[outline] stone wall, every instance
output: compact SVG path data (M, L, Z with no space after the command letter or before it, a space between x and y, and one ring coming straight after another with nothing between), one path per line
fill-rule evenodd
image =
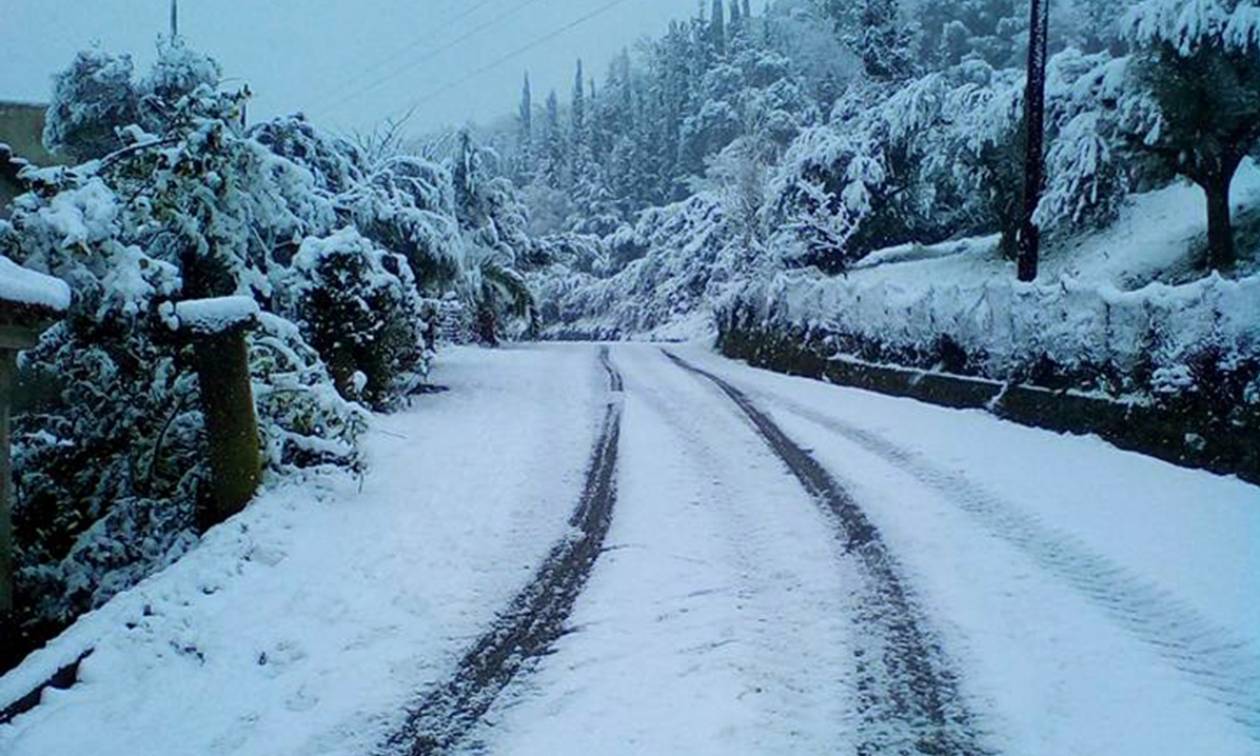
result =
M1077 434L1095 434L1119 448L1139 452L1183 466L1206 469L1223 474L1236 474L1243 479L1260 485L1260 428L1234 425L1200 413L1172 410L1149 404L1119 401L1072 391L1062 391L844 358L807 333L793 333L733 320L723 322L718 347L727 356L748 361L752 365L792 375L823 379L829 382L949 407L982 409L1004 419L1034 427Z

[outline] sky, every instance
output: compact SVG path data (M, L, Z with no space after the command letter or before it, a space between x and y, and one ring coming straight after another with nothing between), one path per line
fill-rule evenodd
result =
M599 80L617 51L665 28L670 20L694 14L697 0L179 0L180 31L193 45L217 58L233 83L247 80L255 96L250 105L251 121L302 110L318 124L342 131L369 131L387 118L400 116L416 106L407 126L412 133L471 122L485 122L514 111L524 70L530 71L538 103L553 86L567 99L578 57ZM169 0L0 0L0 100L47 102L53 74L67 65L77 50L96 44L108 51L132 53L139 69L152 61L156 38L168 30Z

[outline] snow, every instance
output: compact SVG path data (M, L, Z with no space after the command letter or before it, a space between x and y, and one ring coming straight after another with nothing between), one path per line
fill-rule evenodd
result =
M448 349L432 378L452 391L423 397L410 412L375 417L365 445L370 470L362 482L341 475L273 487L241 514L214 530L184 559L81 619L68 631L0 680L0 700L5 706L90 646L97 649L81 667L81 682L69 691L49 691L41 706L0 728L0 752L10 756L89 752L100 756L154 754L360 754L371 751L402 719L405 708L427 685L449 673L467 643L530 577L552 543L567 531L599 419L606 382L592 347L573 349Z
M1093 437L1062 436L1007 423L975 411L957 411L743 367L693 346L683 353L744 389L850 490L879 527L954 654L964 663L963 688L981 702L999 753L1145 754L1174 753L1255 754L1260 737L1260 678L1252 677L1260 668L1260 565L1254 545L1260 537L1260 489L1233 479L1182 469L1136 454L1118 451ZM898 450L895 455L874 453L871 436ZM1198 644L1189 650L1172 642L1197 636ZM835 423L852 430L848 437L834 432ZM1251 718L1246 727L1232 717Z
M1131 38L1140 43L1166 42L1172 44L1182 56L1190 56L1195 49L1213 40L1223 40L1229 48L1244 52L1260 41L1260 13L1255 6L1247 2L1223 3L1216 0L1145 0L1128 11L1124 16L1123 23Z
M897 350L926 349L946 334L971 355L983 355L986 376L1001 379L1045 355L1061 366L1113 364L1129 375L1147 358L1159 369L1176 367L1198 350L1213 344L1240 356L1260 352L1260 272L1226 280L1218 275L1191 278L1193 244L1204 232L1203 192L1189 185L1177 184L1129 199L1116 222L1099 232L1056 239L1048 247L1037 283L1025 284L1014 280L1013 264L997 256L995 236L959 240L926 247L903 246L877 252L843 276L828 277L809 271L784 272L767 283L750 285L738 297L759 320L800 327L822 327L827 333L858 336ZM1247 160L1235 181L1234 200L1238 208L1260 205L1260 167Z
M617 346L612 357L626 380L617 504L605 550L571 618L576 631L564 637L533 673L507 688L477 735L488 753L837 753L853 713L851 628L829 523L794 480L783 474L758 437L705 388L649 347Z
M593 345L448 350L433 376L452 391L426 397L400 416L375 416L366 447L372 470L362 482L336 476L271 488L244 513L215 530L183 560L106 604L0 681L0 705L16 698L91 645L75 687L46 693L42 705L0 729L0 751L6 754L358 754L372 751L401 721L408 704L445 676L568 528L608 388ZM986 747L1008 754L1254 754L1260 734L1254 671L1260 669L1260 572L1254 545L1260 537L1257 487L1113 449L1095 438L1062 436L1003 422L981 412L955 411L746 368L694 344L670 348L734 383L847 488L880 532L933 634L960 673L958 683ZM856 582L833 526L723 393L674 366L651 345L613 345L611 359L624 375L624 407L613 527L561 640L508 686L462 750L494 753L851 752L860 723L855 656L866 630L852 615Z
M247 296L224 297L182 301L174 304L174 314L179 328L186 329L199 334L215 334L257 322L260 316L260 310L255 300Z
M7 258L0 256L0 301L39 307L61 312L69 308L71 297L69 286L62 280L21 267Z

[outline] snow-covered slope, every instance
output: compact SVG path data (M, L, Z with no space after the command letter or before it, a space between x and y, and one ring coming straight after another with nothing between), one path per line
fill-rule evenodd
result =
M702 196L646 215L629 236L646 252L612 277L600 279L587 274L572 276L544 287L544 299L552 299L556 320L547 324L552 335L578 334L657 339L696 337L713 330L712 316L732 291L769 280L774 272L754 263L724 225L720 203ZM1115 220L1101 230L1055 235L1046 240L1038 282L1047 286L1094 290L1109 295L1141 289L1151 284L1203 286L1201 260L1206 244L1206 203L1201 189L1179 180L1161 189L1128 197ZM875 332L906 328L900 304L951 288L978 293L993 285L1009 286L1015 277L1014 263L997 254L998 236L984 236L929 245L905 244L873 252L842 276L830 277L808 271L788 273L787 278L812 288L851 290L866 312L887 307L890 318L863 321ZM1260 205L1260 166L1246 159L1235 178L1232 197L1235 216L1240 222L1240 265L1233 275L1246 278L1260 273L1260 244L1245 228ZM1194 298L1189 289L1164 288L1175 298ZM812 314L816 320L836 315L835 307ZM931 330L930 322L913 326Z
M1170 284L1184 283L1204 275L1198 267L1206 246L1206 203L1202 189L1180 180L1160 189L1128 197L1116 219L1101 230L1052 236L1045 241L1038 280L1053 283L1064 279L1127 291L1155 282ZM1014 279L1014 262L1002 260L996 251L996 235L930 245L902 245L873 253L854 266L846 277L859 286L876 286L888 280L901 286L979 283L989 279ZM1260 207L1260 166L1248 158L1240 167L1232 186L1232 208L1236 219ZM1240 251L1243 258L1240 274L1260 271L1260 248L1248 249L1245 238Z

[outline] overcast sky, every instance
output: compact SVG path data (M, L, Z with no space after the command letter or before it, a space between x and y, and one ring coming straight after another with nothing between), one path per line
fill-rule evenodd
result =
M695 0L180 0L180 33L222 62L226 75L248 81L254 92L251 120L302 110L318 123L340 129L366 129L419 103L412 121L416 130L493 118L514 109L523 70L530 70L539 103L552 86L567 99L575 60L580 56L599 80L616 51L696 10ZM98 41L105 50L132 53L139 67L151 61L156 37L167 30L169 0L0 0L0 100L48 101L51 74L67 65L75 51ZM500 63L496 61L593 13L597 15L529 50Z

